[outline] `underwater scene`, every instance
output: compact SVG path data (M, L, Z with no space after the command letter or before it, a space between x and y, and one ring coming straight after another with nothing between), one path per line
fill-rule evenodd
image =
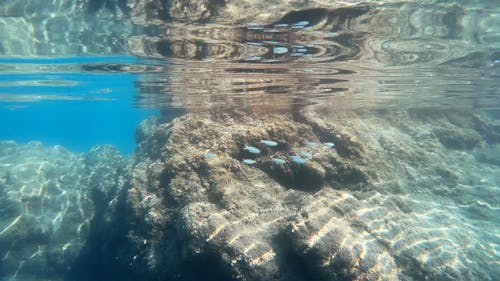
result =
M454 0L364 0L1 0L0 5L0 281L80 281L95 280L196 281L255 281L500 280L500 1Z

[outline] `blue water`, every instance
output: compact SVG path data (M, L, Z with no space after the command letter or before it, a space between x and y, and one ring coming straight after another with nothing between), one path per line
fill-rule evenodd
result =
M143 109L133 106L138 91L134 85L137 81L137 76L131 73L98 71L80 71L86 65L97 66L101 65L138 63L138 59L130 56L81 56L79 57L49 58L0 58L0 69L8 69L0 74L0 139L24 143L35 140L49 146L60 145L77 152L88 152L92 146L102 144L112 144L125 154L129 154L134 151L136 145L134 135L135 129L140 122L150 116L158 115L158 109ZM69 66L73 69L60 69Z

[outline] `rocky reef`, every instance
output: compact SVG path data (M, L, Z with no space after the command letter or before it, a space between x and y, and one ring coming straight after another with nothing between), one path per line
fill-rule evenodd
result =
M46 148L35 142L23 145L7 142L1 143L2 209L0 237L2 262L0 272L4 280L87 280L100 271L101 280L117 275L123 280L437 280L494 280L499 276L498 267L498 197L499 167L495 156L486 156L499 145L498 122L484 114L473 112L454 112L423 110L393 111L359 111L333 112L325 105L288 114L257 114L250 112L206 112L188 113L169 122L147 119L137 130L138 149L128 161L110 147L96 147L86 155L75 155L60 147ZM277 145L267 146L261 140L273 140ZM261 153L252 153L244 147L255 147ZM293 156L302 157L303 161L294 161Z
M158 98L172 99L172 105L186 108L187 113L174 118L167 107L160 118L146 119L136 131L137 150L128 160L110 146L97 146L86 154L75 154L60 147L45 147L39 143L0 142L0 280L218 280L265 281L382 280L500 280L500 221L500 127L498 111L472 110L467 98L463 108L419 108L418 99L438 101L431 88L455 83L456 79L479 81L485 77L468 69L466 51L489 53L467 36L481 39L476 30L492 22L459 26L473 17L482 17L481 10L465 17L463 8L439 1L440 14L434 7L400 3L377 9L353 5L356 1L139 0L67 1L41 7L41 2L11 1L0 9L0 53L4 55L130 54L154 57L185 59L181 64L156 69L160 76L157 84L145 79L157 92L143 99L158 107ZM409 83L412 93L380 97L379 93L403 89L386 72L376 77L351 60L359 60L369 66L380 65L395 67L401 77L417 77ZM385 38L390 35L429 38L453 38L460 53L433 43L406 52L403 43ZM450 75L439 67L449 60L467 70L461 76ZM348 106L358 96L383 106ZM404 68L419 63L435 66L432 71ZM296 54L312 57L307 63L295 62ZM325 99L311 103L307 96L314 93ZM18 37L4 38L3 34L14 33L11 28L16 26ZM380 26L376 38L369 38L373 26ZM497 58L497 53L490 53L482 63ZM294 28L298 20L312 22ZM392 22L399 34L383 23ZM310 39L320 43L306 47ZM321 59L329 62L313 68ZM422 24L432 18L434 26Z
M463 115L425 111L325 114L327 107L294 115L281 114L260 116L248 114L189 114L170 123L160 124L142 142L142 147L150 147L133 170L135 180L129 191L129 200L142 234L132 229L130 237L142 250L138 260L156 274L161 273L191 280L178 271L169 271L164 268L178 269L169 254L175 247L184 260L209 260L230 280L494 280L499 273L495 267L498 256L494 247L496 222L498 166L488 164L477 170L472 169L476 160L473 151L497 142L496 138L484 134L498 125L471 113ZM306 150L313 155L304 164L289 161L291 155L299 155L301 150ZM447 126L454 129L453 142L443 141L441 130ZM257 145L262 151L257 155L250 155L243 149L247 145ZM275 147L267 147L258 143L264 139L273 139L279 144ZM285 164L272 164L271 158L287 159ZM327 141L336 143L333 149L319 145ZM257 161L252 166L241 161L249 157ZM319 146L307 147L305 142L315 142ZM474 145L470 144L471 134L476 141Z
M59 146L47 148L36 142L20 145L13 142L0 142L0 206L0 280L62 280L77 264L79 258L91 242L90 238L95 235L96 225L104 221L111 221L119 191L123 190L126 160L113 147L96 147L86 155L76 155ZM101 202L106 202L106 206L102 206Z

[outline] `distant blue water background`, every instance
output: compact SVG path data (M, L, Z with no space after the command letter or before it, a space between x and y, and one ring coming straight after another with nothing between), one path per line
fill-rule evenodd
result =
M93 145L112 144L124 154L130 154L135 148L134 131L142 119L159 114L157 110L142 109L133 106L136 90L134 84L138 78L133 74L120 72L81 71L82 66L112 64L136 63L138 59L128 56L95 57L49 58L32 59L0 58L0 68L4 69L0 77L0 113L0 140L13 140L20 143L39 141L48 146L61 145L75 152L87 152Z

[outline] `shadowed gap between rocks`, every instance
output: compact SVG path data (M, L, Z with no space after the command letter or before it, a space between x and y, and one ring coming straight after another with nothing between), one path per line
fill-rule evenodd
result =
M130 222L125 215L128 213L126 203L127 191L124 187L118 196L116 212L110 221L106 221L105 212L107 209L108 201L104 194L95 189L92 192L92 199L95 206L96 212L90 227L89 235L80 255L75 261L70 271L64 279L69 281L100 280L138 280L143 278L146 272L142 272L139 268L133 268L125 258L132 260L133 255L133 250L126 236L130 228Z
M349 266L348 264L339 263L329 268L327 273L324 268L320 267L323 262L322 257L317 255L313 252L296 246L293 239L287 232L291 230L284 230L277 234L272 243L277 254L277 258L280 269L281 279L279 279L285 281L328 281L332 280L339 281L349 281L358 280L353 276L347 274ZM335 279L331 279L334 275Z
M174 275L172 279L168 278L165 280L193 281L203 280L210 281L236 281L237 279L233 278L229 267L222 262L219 255L216 253L206 253L201 255L195 256L185 259L179 269L180 274Z

